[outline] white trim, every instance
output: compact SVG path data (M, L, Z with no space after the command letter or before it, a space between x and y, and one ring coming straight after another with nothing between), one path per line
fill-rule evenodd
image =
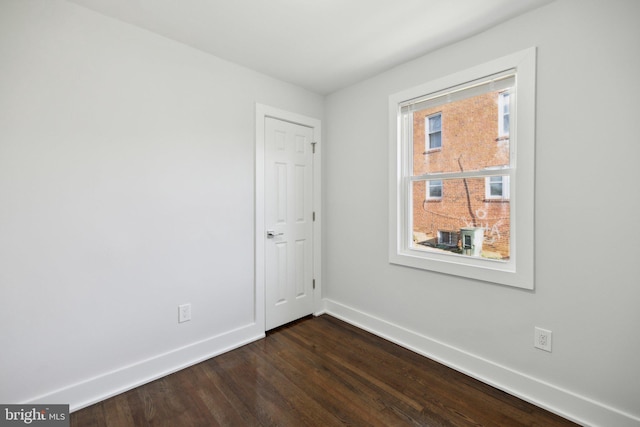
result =
M389 263L449 274L526 289L534 289L534 188L536 49L533 47L389 96ZM510 96L512 142L510 146L510 172L511 232L510 259L502 261L413 249L411 231L406 224L410 224L411 202L408 180L402 171L411 171L411 150L402 146L398 141L402 141L403 119L402 106L429 96L442 93L470 82L484 82L486 78L499 79L516 72L517 86ZM494 172L472 173L476 176L488 176ZM435 179L434 174L414 178Z
M326 313L440 363L542 408L585 426L639 427L640 418L573 392L460 349L356 309L325 298Z
M68 403L72 412L78 410L150 382L262 338L265 336L264 329L260 330L258 326L254 323L225 333L134 363L69 386L30 399L24 404L51 403Z
M313 142L315 142L315 152L313 162L313 209L316 218L313 225L313 271L316 286L314 292L314 314L322 311L321 292L322 287L321 264L321 225L322 221L321 198L321 167L322 149L321 120L261 104L256 103L256 114L255 129L256 135L255 146L255 262L255 320L265 332L265 247L266 239L264 187L265 157L265 143L264 122L267 117L278 119L308 127L313 129Z

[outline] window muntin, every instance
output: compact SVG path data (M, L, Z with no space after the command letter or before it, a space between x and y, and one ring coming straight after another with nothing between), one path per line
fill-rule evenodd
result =
M390 134L390 154L389 259L391 263L440 272L529 289L533 289L533 229L535 90L535 48L530 48L424 84L390 96L389 102ZM444 106L461 99L473 98L488 92L498 92L494 107L493 142L475 140L475 144L492 144L502 150L500 155L478 156L478 150L472 147L457 153L447 152L452 139L448 125L451 115L447 115ZM478 187L472 196L471 209L467 206L469 224L456 223L451 226L439 226L433 223L433 238L414 230L422 210L447 206L446 199L451 195L466 196L465 192L451 191L452 186L465 186ZM446 233L461 233L456 250L461 250L460 240L471 235L474 248L466 249L466 256L453 251L436 251L430 248L446 240ZM475 243L481 234L485 243L499 238L508 245L508 255L496 258L480 256ZM427 116L441 113L441 149L428 152L425 148L428 131ZM443 199L437 203L428 203L427 181L442 180ZM504 126L505 116L509 132L507 136L500 136L500 127ZM493 221L498 224L488 225L471 222L474 215L477 220ZM493 197L498 197L500 184L499 179L490 177L500 177L502 197L493 199L491 187L493 181ZM473 206L476 202L483 203L486 208ZM448 215L459 221L461 215ZM504 153L508 153L508 162L504 162ZM508 99L508 111L503 105ZM489 211L489 206L501 211ZM418 139L423 143L414 144Z
M500 113L499 104L503 91L512 87L515 83L515 74L500 75L481 84L472 81L469 87L456 88L452 93L445 93L428 100L416 102L412 101L402 107L403 112L413 124L411 129L407 129L407 139L413 138L413 157L411 174L415 176L430 175L441 173L461 173L508 167L510 163L510 145L508 140L497 141L499 136L497 130ZM433 117L438 117L437 125L440 146L434 151L423 151L422 134L427 135L427 140L431 139L432 121Z

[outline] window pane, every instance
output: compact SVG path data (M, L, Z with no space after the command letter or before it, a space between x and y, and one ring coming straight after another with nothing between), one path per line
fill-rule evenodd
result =
M412 183L412 206L411 218L413 241L412 249L442 252L464 256L474 256L494 259L507 260L510 255L510 203L508 199L498 203L485 197L486 177L477 178L416 181ZM465 249L463 243L465 234L478 254L473 254L470 248ZM491 186L496 185L503 189L502 177L495 177L499 182L491 182ZM439 189L440 195L438 199L430 198L434 189Z
M500 98L504 97L504 89L488 92L412 112L413 117L411 133L413 137L413 176L431 173L453 173L483 170L489 168L510 167L510 154L509 139L499 136L500 125L506 126L508 135L509 118L507 105L506 115ZM440 147L441 150L429 151ZM425 139L428 145L425 151Z
M441 132L436 132L438 133L433 133L429 135L429 148L431 149L440 148L442 144L441 141Z
M506 115L510 114L509 113L509 93L503 93L502 95L503 109L502 113Z
M498 119L501 121L500 136L508 136L510 131L510 119L509 121L510 115L510 94L508 92L500 94L501 113L500 111L501 117Z
M490 177L490 195L493 196L502 197L503 193L503 184L502 177Z
M500 183L491 183L490 191L492 196L500 196L501 198L503 190L502 189L502 182L498 182Z
M428 187L429 189L428 194L428 198L438 198L438 199L442 197L442 181L440 180L430 180L432 181L428 181Z
M429 120L429 132L437 132L441 131L441 115L435 115L437 116L430 117Z

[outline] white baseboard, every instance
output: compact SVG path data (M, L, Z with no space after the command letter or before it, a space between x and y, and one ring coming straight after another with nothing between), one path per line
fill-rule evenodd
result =
M572 392L553 385L451 346L358 310L325 298L323 312L333 316L456 370L522 399L585 426L594 426L640 427L640 418L636 417Z
M31 399L23 403L35 404L40 402L69 404L71 412L75 411L170 374L259 339L265 336L264 330L260 331L256 324L251 324L171 351L115 370Z

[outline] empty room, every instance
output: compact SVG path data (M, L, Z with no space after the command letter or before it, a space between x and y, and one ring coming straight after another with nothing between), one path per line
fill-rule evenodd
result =
M640 29L639 0L316 0L0 0L0 425L120 426L309 425L513 425L640 427L640 262L636 222L640 217Z

